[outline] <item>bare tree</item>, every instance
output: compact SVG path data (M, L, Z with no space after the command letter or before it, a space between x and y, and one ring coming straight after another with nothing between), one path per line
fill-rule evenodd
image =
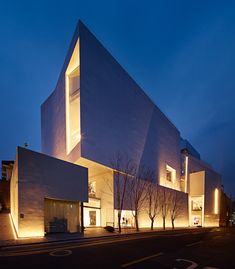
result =
M160 209L163 222L163 228L165 231L166 225L166 219L168 215L169 211L169 203L168 199L169 195L169 189L168 191L165 187L161 187L160 194Z
M149 170L144 167L140 167L139 170L136 166L134 174L133 175L129 181L129 189L128 187L129 193L129 199L132 212L135 222L136 231L139 231L139 221L138 223L139 214L143 208L144 202L145 202L148 184L149 176Z
M147 209L148 215L151 221L151 230L153 230L153 227L155 219L160 210L159 194L159 190L158 185L154 184L154 182L151 182L148 187L147 190L147 196L146 194L147 202Z
M126 199L127 191L128 178L129 179L133 169L132 165L132 161L122 154L121 153L117 153L114 157L111 162L112 167L114 170L114 186L115 206L116 210L117 208L118 214L118 230L120 234L121 232L121 219L122 213Z
M171 191L169 199L169 211L172 225L172 229L176 228L175 227L175 223L174 225L175 220L180 214L182 210L182 200L179 192L177 191Z

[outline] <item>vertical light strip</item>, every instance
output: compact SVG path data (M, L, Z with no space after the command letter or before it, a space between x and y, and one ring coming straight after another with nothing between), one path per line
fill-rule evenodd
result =
M65 100L66 112L65 110L66 116L66 148L67 154L69 153L70 149L70 124L69 119L70 115L69 110L69 79L67 73L65 76L66 83L65 88Z
M188 177L188 156L185 156L185 193L187 193L187 189Z
M191 205L192 201L191 196L188 196L188 203L189 217L189 227L193 226L192 225L192 207L191 209L192 206Z
M202 195L202 227L204 227L205 219L205 195Z
M214 192L214 214L218 214L218 189L216 188Z
M19 239L17 237L15 228L11 214L9 214L10 224L11 222L11 227L13 232L14 238L15 240Z

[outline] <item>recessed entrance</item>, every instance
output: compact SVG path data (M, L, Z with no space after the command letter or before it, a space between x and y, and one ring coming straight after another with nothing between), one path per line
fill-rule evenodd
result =
M89 202L88 203L84 203L84 223L85 227L96 227L101 225L100 220L100 213L101 215L100 208L100 199L94 198L89 198Z
M79 222L80 224L79 215L79 202L75 202L60 200L50 199L46 198L44 201L44 214L45 232L48 233L67 233L65 232L71 233L78 232L80 231L80 227Z

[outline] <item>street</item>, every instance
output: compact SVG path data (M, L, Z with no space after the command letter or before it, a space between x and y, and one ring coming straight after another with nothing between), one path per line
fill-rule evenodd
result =
M194 230L189 230L167 231L163 233L144 233L122 236L116 236L109 238L104 238L49 244L39 244L16 247L3 247L0 251L0 260L2 268L32 268L92 268L96 267L101 268L153 268L162 269L167 268L172 269L189 268L187 269L200 268L204 268L235 269L235 254L234 250L235 242L235 228L217 228L207 229L199 228Z

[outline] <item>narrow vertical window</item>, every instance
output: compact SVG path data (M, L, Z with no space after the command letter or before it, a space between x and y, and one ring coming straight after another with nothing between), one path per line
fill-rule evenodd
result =
M80 71L79 48L79 40L76 45L66 71L66 88L65 86L66 98L66 142L67 154L69 154L75 146L79 143L81 139L80 116Z

